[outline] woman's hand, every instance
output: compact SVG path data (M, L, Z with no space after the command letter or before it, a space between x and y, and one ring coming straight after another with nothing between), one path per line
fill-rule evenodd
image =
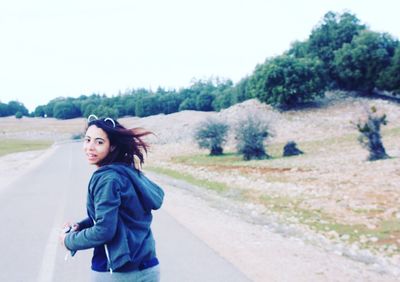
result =
M79 224L77 223L71 224L70 222L66 222L65 224L64 222L63 229L64 230L69 230L69 231L65 233L67 233L71 231L77 231L81 230L79 228Z
M67 223L64 223L62 230L59 236L59 241L61 245L62 246L66 248L65 243L65 238L67 234L68 233L73 231L74 232L79 231L79 224L77 223L72 224L69 222L65 222Z

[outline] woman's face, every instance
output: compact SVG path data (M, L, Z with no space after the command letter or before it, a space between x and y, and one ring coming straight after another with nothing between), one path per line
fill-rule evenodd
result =
M83 148L86 155L87 159L90 164L97 165L107 156L111 148L109 139L105 131L92 124L87 130L85 135Z

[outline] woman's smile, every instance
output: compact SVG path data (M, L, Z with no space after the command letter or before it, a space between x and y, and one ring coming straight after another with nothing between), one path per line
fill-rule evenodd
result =
M95 161L97 159L97 155L96 154L88 153L87 156L88 160L91 161Z
M84 140L83 148L88 160L90 164L98 165L103 159L107 157L107 156L110 151L110 142L108 137L106 133L100 128L92 124L87 130Z

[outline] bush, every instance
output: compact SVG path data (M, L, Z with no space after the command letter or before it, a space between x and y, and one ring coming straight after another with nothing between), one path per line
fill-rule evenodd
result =
M72 140L82 140L84 136L84 135L83 131L82 133L74 133L71 137Z
M237 127L236 132L237 147L238 153L243 154L243 160L259 159L263 159L271 157L266 153L264 142L270 135L268 124L263 121L260 117L254 116L248 116L239 122Z
M380 129L381 125L387 125L386 114L378 115L376 107L371 107L371 109L367 111L367 118L363 120L359 120L356 125L359 132L361 133L358 139L361 145L369 151L369 155L368 160L371 161L388 158L388 155L387 155L381 139L381 134Z
M226 123L219 121L215 119L209 119L199 125L195 132L195 138L200 148L206 148L210 150L210 155L223 155L223 146L226 141L226 139L229 127Z
M19 111L17 112L16 112L15 116L17 119L21 119L23 116L23 114Z
M303 154L303 151L302 151L297 148L297 144L293 141L288 141L284 147L283 152L283 156L285 157L290 156L294 156L298 155Z

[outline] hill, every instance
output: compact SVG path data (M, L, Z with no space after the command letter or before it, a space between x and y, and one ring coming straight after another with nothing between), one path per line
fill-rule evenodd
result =
M359 261L378 265L378 268L388 270L388 265L400 265L400 190L397 184L400 180L400 150L398 143L400 136L399 104L386 100L351 97L338 99L334 94L318 106L306 109L283 112L279 112L252 99L217 113L185 112L179 113L179 119L173 119L169 116L148 117L153 123L145 123L144 119L140 125L161 133L159 137L163 144L157 145L150 156L148 164L149 169L187 180L195 179L211 189L216 189L216 193L234 203L221 207L251 221L291 236L295 234L305 240ZM274 136L268 141L267 150L274 158L267 160L244 162L237 156L230 154L220 158L207 158L207 151L199 150L192 140L191 133L199 121L211 116L219 117L230 122L233 126L244 112L257 112L263 114L274 132ZM387 114L389 124L382 129L383 142L390 159L372 162L366 161L368 153L357 141L358 132L353 123L363 116L367 108L374 106L381 112ZM282 149L287 140L294 140L305 153L300 157L282 158ZM228 153L234 152L234 143L232 137L226 149ZM170 138L179 144L164 142Z
M145 166L145 170L165 173L185 180L203 184L212 190L203 190L199 193L207 198L220 199L215 203L221 208L255 223L289 236L296 236L345 256L374 265L384 272L398 273L398 269L392 270L391 266L400 265L400 188L400 149L398 143L400 136L400 105L389 100L360 98L331 93L325 100L312 107L284 112L280 112L255 100L249 100L219 112L207 112L185 111L167 115L157 115L144 118L128 117L119 120L128 127L143 127L156 133L152 140L153 146ZM227 121L234 127L237 121L247 113L262 115L269 124L274 134L267 144L267 151L274 157L268 160L244 162L234 154L234 139L232 135L226 149L227 155L221 158L207 158L207 151L199 150L192 137L194 130L199 123L209 117L217 117ZM61 141L82 133L86 124L84 119L63 120L30 118L0 118L2 129L0 138L45 139ZM383 143L391 159L372 162L366 162L367 152L357 142L358 133L352 123L362 116L366 108L372 106L387 114L388 125L383 127ZM282 148L289 139L296 141L305 154L297 157L282 158ZM213 187L219 187L215 192Z

